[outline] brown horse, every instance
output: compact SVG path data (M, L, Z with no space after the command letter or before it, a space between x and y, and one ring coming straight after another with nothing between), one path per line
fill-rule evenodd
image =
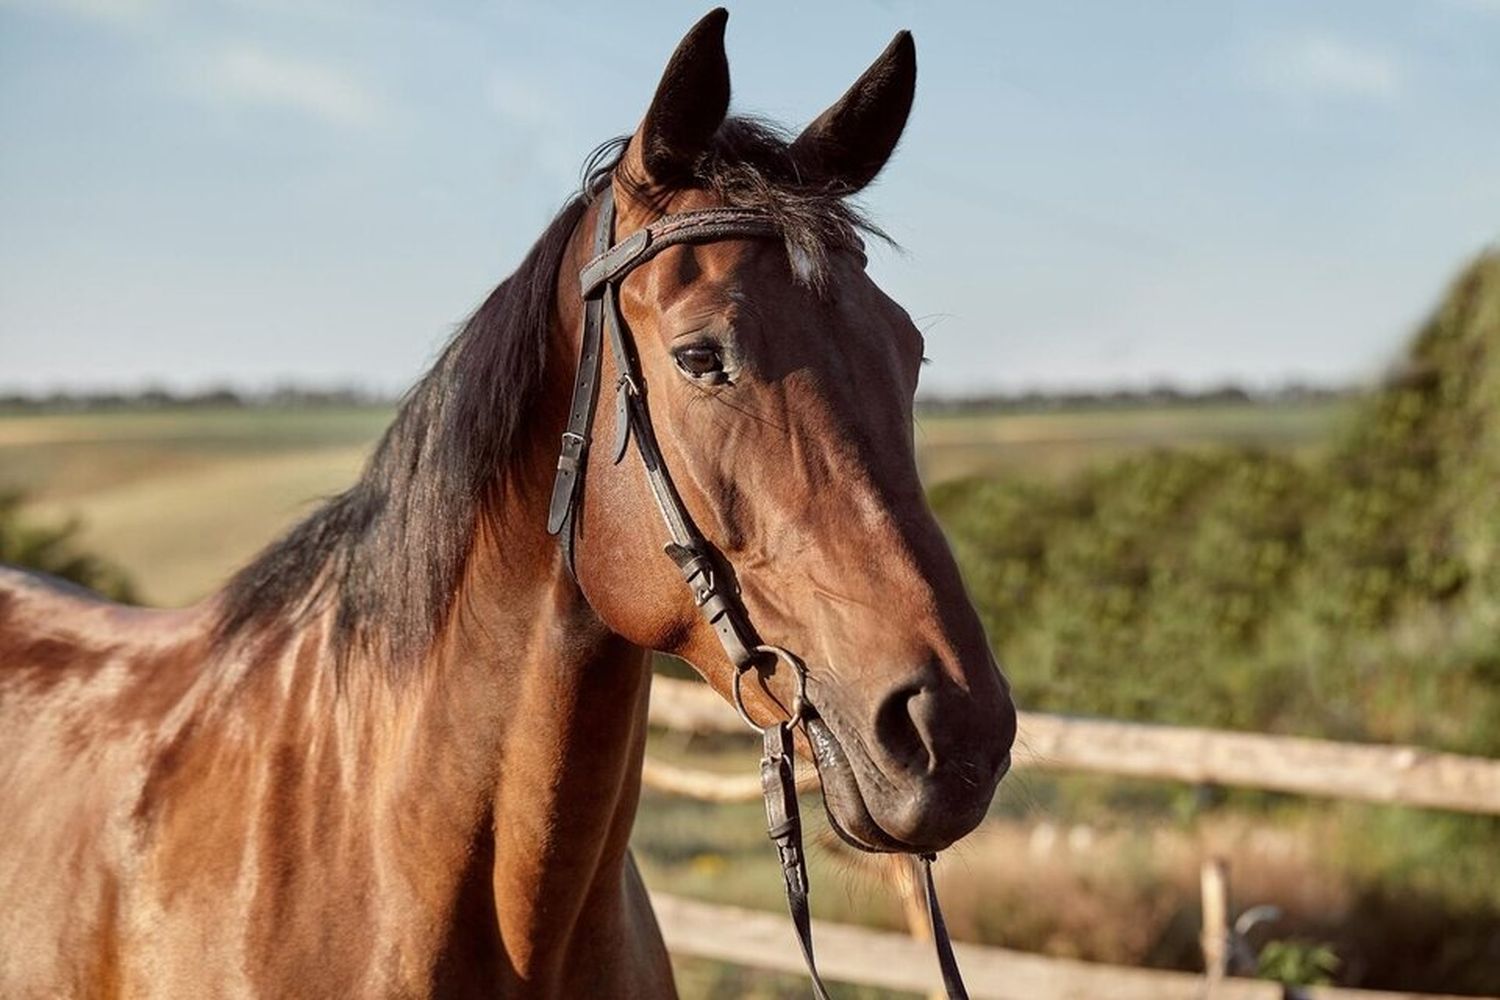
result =
M868 850L937 851L979 822L1009 761L1015 712L945 541L926 506L914 463L912 402L924 343L908 316L865 276L859 233L872 231L846 199L874 179L902 134L915 83L914 46L903 33L845 95L790 143L766 125L725 116L730 95L720 10L695 25L673 56L639 130L601 152L584 190L549 226L519 269L493 292L409 395L361 477L198 606L173 612L117 607L44 577L0 572L0 995L10 998L73 996L673 996L670 965L627 843L637 805L653 648L686 657L720 693L729 691L732 668L662 548L661 525L639 468L589 450L576 539L576 579L545 529L550 482L576 364L581 308L577 280L604 185L612 185L620 239L668 212L729 205L769 212L783 238L673 246L623 280L620 305L634 339L662 454L691 517L736 576L757 633L806 657L808 693L829 738L817 753L829 815L852 842ZM787 682L780 672L747 689L748 708L759 719L786 718ZM597 416L606 441L616 416L604 405Z

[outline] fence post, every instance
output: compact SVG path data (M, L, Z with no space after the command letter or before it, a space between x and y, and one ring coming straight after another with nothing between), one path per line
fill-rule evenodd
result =
M909 933L915 941L931 942L931 932L925 894L918 876L917 865L921 862L913 855L894 853L886 856L902 906ZM934 990L929 996L929 1000L944 1000L944 994Z
M1202 922L1200 943L1204 958L1205 976L1204 998L1213 1000L1228 970L1229 956L1229 917L1228 862L1221 857L1214 856L1203 860L1200 871Z

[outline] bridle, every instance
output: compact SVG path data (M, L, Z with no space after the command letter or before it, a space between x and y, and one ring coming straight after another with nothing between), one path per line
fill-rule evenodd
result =
M780 239L781 231L769 214L758 209L722 207L665 215L620 242L613 243L615 209L611 180L599 194L592 256L579 273L584 306L579 361L548 514L548 533L560 536L566 566L575 576L574 548L579 506L600 385L600 364L606 332L618 375L615 389L616 423L613 462L621 462L633 436L655 501L671 539L665 547L692 592L699 611L713 629L735 669L732 690L735 707L746 723L763 735L761 774L770 837L778 850L789 907L817 1000L829 998L814 962L808 901L808 881L796 789L793 729L813 709L806 697L806 667L796 655L780 647L760 643L755 637L735 585L693 523L674 486L654 435L646 399L646 385L619 308L619 287L627 275L671 246L739 239ZM761 727L744 706L740 685L745 672L772 657L791 668L797 682L790 718ZM927 908L945 985L951 1000L968 1000L937 900L931 869L933 854L920 855Z

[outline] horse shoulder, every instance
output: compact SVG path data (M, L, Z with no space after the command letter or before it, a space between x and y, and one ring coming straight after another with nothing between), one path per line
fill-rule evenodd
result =
M71 984L75 995L100 995L101 984L118 981L121 971L116 961L122 934L127 933L130 876L139 858L138 822L133 814L163 735L178 725L173 718L201 665L190 662L203 630L201 611L154 611L116 605L73 585L38 574L0 567L0 815L7 817L7 836L0 845L0 897L25 903L0 910L0 939L7 942L6 957L0 960L0 995L27 995L35 984Z

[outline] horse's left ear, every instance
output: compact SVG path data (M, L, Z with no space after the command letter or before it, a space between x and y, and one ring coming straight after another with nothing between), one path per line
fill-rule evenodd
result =
M811 123L794 142L790 152L806 178L850 192L858 191L872 181L888 160L904 130L914 96L916 76L915 46L910 31L899 32L879 57L837 102Z
M723 40L728 12L718 7L699 20L683 38L666 67L646 116L630 141L625 164L638 181L667 187L690 172L695 161L707 146L727 114L730 97L730 77Z

